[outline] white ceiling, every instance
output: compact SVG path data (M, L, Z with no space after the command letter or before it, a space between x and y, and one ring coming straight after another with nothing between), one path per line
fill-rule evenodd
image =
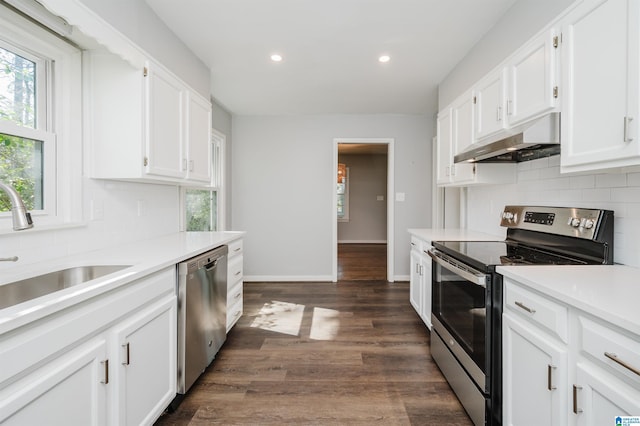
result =
M163 0L146 0L149 5L186 45L211 69L212 95L232 113L246 115L317 114L374 114L378 113L423 114L432 112L436 102L437 86L470 49L499 19L516 0ZM268 57L277 52L285 58L281 63L273 63ZM383 53L391 56L390 63L382 64L376 60Z

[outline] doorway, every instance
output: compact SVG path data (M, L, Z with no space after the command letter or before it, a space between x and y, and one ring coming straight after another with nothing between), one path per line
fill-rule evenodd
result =
M339 179L346 173L345 185L336 184L333 179L333 206L332 210L333 230L333 281L337 282L339 277L346 280L368 279L394 281L394 269L393 196L394 192L393 169L393 139L389 138L362 139L336 138L334 142L334 159L333 176Z

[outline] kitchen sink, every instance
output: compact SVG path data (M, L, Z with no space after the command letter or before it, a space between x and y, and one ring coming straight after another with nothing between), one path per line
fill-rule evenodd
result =
M132 265L91 265L87 266L78 266L55 271L26 279L10 283L4 285L0 285L0 309L8 307L67 288L104 276L113 273L131 266Z

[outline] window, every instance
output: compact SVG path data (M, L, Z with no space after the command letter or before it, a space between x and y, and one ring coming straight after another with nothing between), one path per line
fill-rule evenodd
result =
M80 182L81 177L80 116L80 90L81 72L80 51L70 44L4 6L0 6L0 181L14 187L21 196L27 208L32 214L36 228L81 220ZM11 229L10 213L11 205L5 194L0 192L0 233Z
M349 222L349 168L343 163L338 164L337 187L337 215L338 221L345 222Z
M184 208L184 225L183 229L187 231L220 231L224 230L223 215L221 214L223 202L223 190L224 154L225 136L214 130L212 133L212 159L211 163L212 171L212 178L211 187L203 188L194 188L186 187L182 189L182 197Z

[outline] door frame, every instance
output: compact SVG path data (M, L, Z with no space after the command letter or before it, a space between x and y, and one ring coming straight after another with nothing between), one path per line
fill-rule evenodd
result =
M338 239L337 200L337 196L335 176L337 176L338 164L338 144L387 144L387 194L386 194L387 206L387 282L394 282L394 195L395 191L394 174L394 138L334 138L333 143L333 161L332 198L333 201L331 210L332 226L332 281L337 282L338 269L337 265L338 249Z

